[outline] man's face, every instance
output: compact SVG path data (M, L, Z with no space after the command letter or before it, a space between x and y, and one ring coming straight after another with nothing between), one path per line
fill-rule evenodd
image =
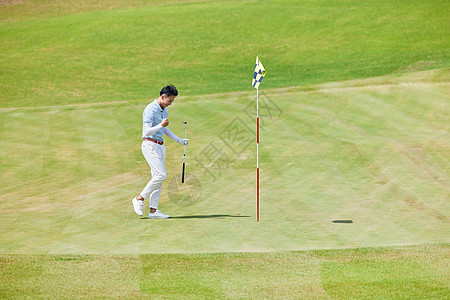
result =
M161 97L161 105L164 109L165 108L171 105L174 101L176 96L172 95L173 96L168 96L165 94L164 93Z

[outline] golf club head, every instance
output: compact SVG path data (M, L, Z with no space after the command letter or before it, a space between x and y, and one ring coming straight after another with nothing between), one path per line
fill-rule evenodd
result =
M187 124L187 122L182 122L183 124Z

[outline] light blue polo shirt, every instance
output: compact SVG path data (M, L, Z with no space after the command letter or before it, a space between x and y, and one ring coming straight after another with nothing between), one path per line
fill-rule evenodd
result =
M161 108L156 99L154 101L148 104L144 110L143 115L143 131L142 138L150 138L158 141L163 142L164 127L157 131L154 135L150 136L145 136L144 134L145 127L145 123L149 123L151 128L152 127L156 126L161 123L163 119L168 117L168 113L166 108Z

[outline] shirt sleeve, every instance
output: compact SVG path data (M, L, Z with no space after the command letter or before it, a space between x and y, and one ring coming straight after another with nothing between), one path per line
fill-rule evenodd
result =
M163 128L161 124L159 124L155 126L152 127L152 123L145 122L144 125L144 136L151 136L155 134L156 132L162 128Z
M149 106L144 110L143 121L145 124L149 123L151 127L153 123L153 113L152 109L149 108Z
M178 137L173 133L172 133L170 129L166 127L164 131L164 134L175 141L178 142L180 138Z

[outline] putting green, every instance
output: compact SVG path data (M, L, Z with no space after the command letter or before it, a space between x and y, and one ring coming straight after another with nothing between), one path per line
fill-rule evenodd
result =
M187 173L189 177L185 187L176 182L181 170L183 148L174 142L167 141L167 176L160 204L162 211L173 216L168 220L151 220L139 217L132 211L131 198L138 194L150 177L149 169L140 152L141 115L146 102L111 103L5 110L0 111L1 163L1 190L0 253L104 254L182 253L275 251L419 244L449 242L449 176L448 158L450 139L448 133L449 69L431 71L353 81L261 91L261 222L255 222L255 91L204 96L180 97L170 109L171 130L180 136L184 134L183 121L188 121Z

